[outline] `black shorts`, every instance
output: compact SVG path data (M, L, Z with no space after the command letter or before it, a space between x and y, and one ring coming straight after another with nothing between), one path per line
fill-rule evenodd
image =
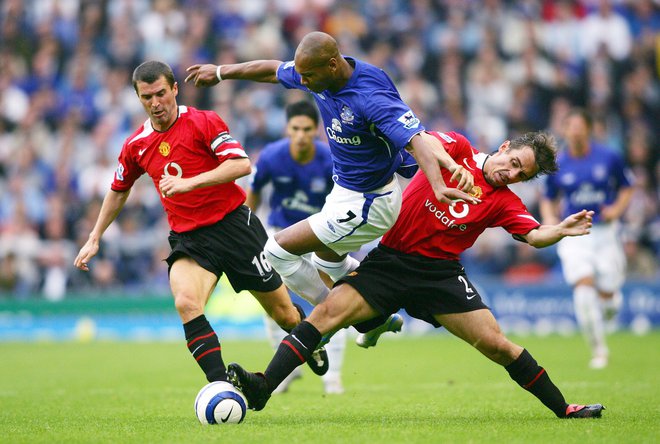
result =
M168 239L172 250L166 261L170 270L173 263L181 257L190 257L205 269L215 274L219 279L225 272L235 292L251 290L263 292L272 291L280 287L282 282L280 277L267 262L263 250L268 237L264 228L257 216L246 206L242 205L215 224L182 233L171 231Z
M442 326L435 320L434 315L457 313L462 313L487 308L474 286L470 283L460 262L451 260L443 260L405 254L380 245L369 253L356 270L338 281L335 285L346 283L354 287L375 310L386 316L396 312L403 308L411 316L425 321L436 327Z

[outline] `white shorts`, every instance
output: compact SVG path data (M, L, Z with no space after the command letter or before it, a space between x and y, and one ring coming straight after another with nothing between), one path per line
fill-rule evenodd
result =
M316 236L327 246L340 255L359 250L361 246L381 236L393 226L400 212L402 200L401 189L398 180L393 180L381 188L367 192L352 191L335 184L324 205L320 212L311 216L307 219Z
M608 224L597 224L592 227L590 234L576 237L566 237L559 242L558 249L558 254L560 258L565 279L571 286L584 277L593 276L597 289L606 292L616 292L622 287L625 279L626 260L621 240L618 234L619 226L617 222Z

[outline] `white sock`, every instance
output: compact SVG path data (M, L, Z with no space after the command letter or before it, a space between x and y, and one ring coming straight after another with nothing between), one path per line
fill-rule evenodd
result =
M288 334L270 317L266 316L264 319L265 328L267 335L269 341L273 349L277 350L281 342Z
M317 269L325 273L335 282L354 270L359 266L360 262L356 259L348 255L340 262L333 262L324 260L320 258L314 253L312 256L312 262Z
M264 249L267 259L272 266L280 275L286 286L294 292L316 306L327 297L329 290L323 282L311 261L303 257L288 252L284 249L270 236L267 242Z
M594 287L585 285L580 285L574 288L573 294L575 311L576 317L580 326L587 338L592 349L592 355L600 355L607 354L607 348L605 338L605 332L603 316L599 301L598 292Z
M621 291L616 291L612 297L607 299L603 298L600 298L600 304L605 316L605 318L610 319L616 316L620 310L623 303L623 296Z
M332 337L329 343L325 347L328 354L329 364L328 372L322 376L323 382L341 380L341 369L343 365L345 346L346 348L347 334L347 329L344 328L336 332Z

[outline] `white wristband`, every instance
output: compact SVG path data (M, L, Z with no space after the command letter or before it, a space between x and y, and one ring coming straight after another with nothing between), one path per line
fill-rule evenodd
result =
M221 65L218 65L216 69L216 76L219 82L223 80L221 76Z

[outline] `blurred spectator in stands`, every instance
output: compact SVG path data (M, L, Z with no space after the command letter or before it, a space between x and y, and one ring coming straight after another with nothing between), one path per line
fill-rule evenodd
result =
M654 175L657 162L660 156L657 152L652 152L649 139L644 133L632 133L628 140L627 161L635 176L635 182L634 191L629 206L623 216L624 228L623 237L626 256L628 263L628 272L632 275L652 276L658 265L653 253L653 237L651 227L648 222L653 220L660 213L660 207L657 196L657 186Z
M68 286L70 266L76 254L75 244L67 237L71 234L67 232L66 205L61 196L55 194L50 197L48 206L49 216L44 225L39 250L35 258L40 268L40 276L42 276L41 291L46 300L57 301L64 299Z
M512 101L512 89L510 80L505 77L504 66L498 55L495 47L491 45L484 45L480 49L476 58L468 67L466 89L468 124L468 131L475 136L474 142L481 151L489 152L496 147L497 141L506 140L507 132L506 116L509 112Z
M16 278L13 297L20 299L26 299L36 292L39 280L35 259L39 251L40 243L38 233L26 215L25 207L22 201L17 201L10 214L5 218L0 226L0 257L4 258L11 257L10 262L15 261Z
M596 11L589 13L584 19L581 25L581 36L582 48L581 52L583 57L590 60L603 51L610 57L617 61L623 61L630 53L632 46L632 38L629 26L623 16L614 10L611 0L597 0L598 5Z
M546 8L546 19L541 30L540 40L542 45L547 52L555 59L575 66L579 64L582 57L581 48L582 42L581 15L585 12L572 0L559 0L554 2L545 2Z
M660 168L657 144L660 136L660 84L658 80L657 41L660 30L660 8L655 0L559 0L485 1L321 0L225 0L118 0L97 2L81 0L0 1L0 227L6 240L12 231L22 238L46 239L44 229L49 223L48 204L54 192L67 201L66 224L85 223L84 212L106 188L102 176L111 172L127 130L145 121L128 80L131 71L147 57L162 58L178 70L194 61L228 64L255 58L290 59L301 36L316 29L334 34L346 50L384 68L429 127L464 132L481 150L490 151L495 140L521 132L546 129L558 135L560 123L571 106L584 106L596 117L595 136L622 150L641 179L631 206L641 210L624 218L629 259L651 254L654 261L646 261L658 276L657 258L660 254L660 217L657 210ZM234 81L223 88L206 91L180 84L179 95L189 105L219 112L253 156L263 145L280 137L286 102L296 99L295 93ZM84 282L72 275L66 291L112 288L117 282L119 254L110 248ZM469 259L483 271L499 273L521 259L511 240L492 240L497 249L485 246ZM40 291L42 281L36 256L18 254L4 263L16 269L22 295ZM159 221L159 203L149 198L148 185L138 185L130 198L143 207L147 224L134 235L147 235ZM159 254L153 247L145 280L150 280ZM25 234L10 230L20 220L26 220ZM525 190L530 208L536 208L534 190ZM505 262L497 255L506 248ZM546 256L533 258L546 264Z
M14 295L20 292L18 286L20 279L18 271L17 261L15 253L12 252L8 252L0 257L0 297Z
M184 13L175 0L153 0L151 10L140 16L138 23L138 30L142 38L144 46L143 58L148 59L161 60L169 64L176 66L182 55L181 49L181 45L186 29L186 21Z

